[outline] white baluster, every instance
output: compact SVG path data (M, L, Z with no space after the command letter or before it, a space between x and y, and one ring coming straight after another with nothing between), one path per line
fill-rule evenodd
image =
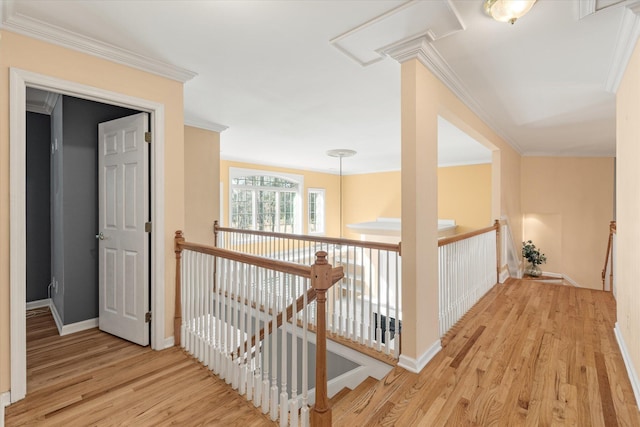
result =
M273 292L271 304L272 320L272 332L271 336L272 340L271 351L271 360L272 364L271 369L272 380L271 383L271 394L270 398L271 402L270 409L270 416L273 421L277 420L278 404L277 368L277 338L278 334L277 327L277 299L278 279L275 271L272 275Z
M297 389L298 377L297 373L298 369L298 350L297 325L296 320L297 316L292 316L291 333L291 349L292 347L291 356L291 399L289 403L289 411L292 426L298 426L298 402ZM295 286L296 290L300 289L300 278L295 276ZM293 305L297 299L298 292L295 292L292 301ZM305 296L307 291L303 290Z
M196 284L194 275L195 271L195 253L191 252L189 259L189 280L190 284L189 289L190 293L189 300L189 336L188 353L193 354L195 350L195 331L194 333L195 325L195 297L197 282Z
M180 344L182 348L186 348L187 334L186 327L187 323L186 319L187 319L188 292L187 291L189 285L187 277L188 277L187 273L188 269L187 260L187 251L183 249L181 256L181 287L180 291L181 293L181 312L182 316L180 330L182 339Z
M303 304L303 323L302 350L302 392L301 415L302 426L309 426L308 392L308 321L309 323L308 314L309 309L308 304L307 291L310 284L308 279L304 280L305 286L304 285Z
M380 351L382 350L382 333L381 302L382 295L381 290L381 268L382 262L380 250L377 250L378 268L377 296L377 302L376 323L376 330L377 350Z
M268 326L269 318L268 314L271 307L271 301L274 288L268 285L269 280L268 273L265 271L263 275L263 280L262 285L265 289L264 310L264 351L263 360L264 358L263 366L262 411L265 415L269 412L270 406L270 379L269 375L270 361L270 356L269 345L272 336L269 332Z

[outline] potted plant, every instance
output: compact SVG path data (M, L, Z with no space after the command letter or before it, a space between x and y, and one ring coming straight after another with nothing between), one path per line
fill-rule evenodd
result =
M539 265L546 262L546 258L545 254L540 252L539 248L536 247L531 240L522 243L522 256L529 262L529 266L525 270L525 274L533 277L537 277L541 276L542 272Z

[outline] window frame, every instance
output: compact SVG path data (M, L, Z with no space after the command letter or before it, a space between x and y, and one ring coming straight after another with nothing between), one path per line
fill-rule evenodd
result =
M324 236L326 233L326 189L322 188L309 188L307 191L307 229L309 235ZM320 197L321 201L320 212L316 212L316 215L320 214L321 230L312 232L311 229L311 194L313 193L322 195Z
M233 211L232 197L234 190L238 189L256 191L261 189L268 191L275 191L277 194L276 198L280 198L280 192L295 193L294 202L294 221L293 234L302 234L302 225L304 221L302 206L303 201L304 179L303 175L272 171L255 169L229 167L229 179L227 199L228 205L227 211L229 215L229 227L232 227ZM267 186L263 187L257 186L233 185L234 179L244 176L255 176L274 177L297 183L297 188L273 187ZM255 230L256 222L256 213L254 207L253 212L253 225ZM254 204L255 206L255 194L254 196ZM278 233L283 231L277 230ZM280 224L278 222L278 229Z

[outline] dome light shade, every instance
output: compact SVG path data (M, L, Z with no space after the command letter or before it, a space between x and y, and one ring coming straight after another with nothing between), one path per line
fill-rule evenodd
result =
M496 20L502 22L506 22L513 24L520 18L526 14L532 7L535 4L536 0L484 0L484 6L485 12Z

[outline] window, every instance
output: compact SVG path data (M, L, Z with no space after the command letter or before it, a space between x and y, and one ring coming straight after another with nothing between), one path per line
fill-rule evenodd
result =
M301 188L303 188L303 177L298 175L274 173L264 171L230 168L230 227L234 228L273 232L290 233L301 233Z
M325 189L309 189L308 194L308 234L325 234L325 208L324 203Z

